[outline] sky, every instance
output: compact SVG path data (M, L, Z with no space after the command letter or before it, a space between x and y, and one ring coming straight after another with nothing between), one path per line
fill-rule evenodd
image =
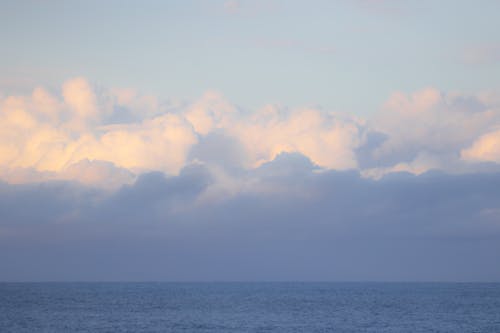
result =
M0 281L500 281L500 37L500 1L398 1L394 0L310 1L205 1L25 1L0 1L0 184Z

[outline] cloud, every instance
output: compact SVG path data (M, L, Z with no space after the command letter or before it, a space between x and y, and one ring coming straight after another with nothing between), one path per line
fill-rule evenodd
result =
M378 180L363 178L355 171L321 171L303 155L285 153L260 167L240 174L252 185L215 201L202 200L205 193L218 183L208 167L196 164L183 168L178 176L167 176L157 172L142 174L131 184L112 192L61 181L16 185L0 183L0 244L1 280L326 280L445 280L488 281L500 279L500 271L496 265L500 241L500 226L498 222L500 177L498 173L450 175L443 173L428 173L417 176L406 173L392 173Z
M298 109L290 110L269 106L253 114L244 112L230 103L218 92L207 92L199 99L191 103L165 109L154 97L139 95L134 90L112 89L98 94L87 81L81 78L68 80L62 87L62 98L58 98L37 87L31 96L9 97L3 100L0 111L3 129L0 142L2 179L9 180L15 168L32 169L41 175L46 172L58 174L61 179L78 177L78 172L68 171L86 163L80 161L103 161L130 172L159 171L175 174L193 157L216 165L216 159L228 160L225 154L231 154L238 159L241 167L254 167L271 160L283 151L304 153L320 166L341 169L355 167L356 163L351 149L357 144L357 123L314 109ZM214 140L235 142L239 145L220 153L209 143ZM94 170L92 178L88 173L81 173L81 181L88 183L89 179L106 179L102 175L98 177ZM216 133L221 133L227 139L219 140ZM15 181L20 181L22 177L17 176ZM204 144L197 145L201 139Z
M497 103L491 99L487 99L480 95L472 96L450 93L445 93L432 88L428 88L411 94L395 93L387 101L381 111L368 121L360 147L356 153L367 169L405 170L420 173L433 168L454 172L460 171L464 167L460 152L471 145L478 137L490 131L500 122L500 109Z
M212 165L231 171L233 169L243 169L248 164L246 148L238 141L236 137L230 136L226 133L222 131L214 131L205 136L201 136L198 143L191 147L188 158L191 161L198 161Z
M109 188L117 188L123 186L121 185L132 183L135 179L134 174L127 169L116 167L112 162L105 161L82 159L80 161L70 165L61 172L60 178L68 180L76 180L84 184L97 186L101 186Z
M62 108L62 103L58 100L42 87L38 87L33 90L32 97L32 101L34 109L38 112L47 116L51 121L57 121Z
M268 106L257 112L249 119L234 126L229 130L245 144L255 165L271 160L281 152L299 152L309 157L314 162L323 167L341 169L356 168L356 163L353 150L358 143L358 129L355 120L345 120L330 114L313 109L298 109L289 111L273 106Z
M469 95L442 91L430 88L410 93L394 92L379 111L367 119L345 115L318 108L302 107L292 108L276 105L268 105L256 110L246 110L228 101L220 92L208 91L197 99L185 102L166 100L125 88L97 89L84 78L74 78L64 83L59 94L37 86L32 94L24 96L6 96L0 99L0 179L14 183L60 179L75 180L96 186L115 187L129 183L140 173L158 171L174 175L195 160L208 165L222 183L234 183L233 192L240 186L245 186L235 175L242 170L257 168L284 153L298 153L307 157L315 165L326 170L357 170L366 177L380 177L393 171L405 171L418 174L434 169L455 173L459 172L484 171L485 163L489 163L488 170L494 170L499 161L495 148L496 132L500 123L500 98L493 92Z
M3 100L0 109L1 126L0 139L0 170L4 170L3 178L7 180L6 175L11 174L10 170L17 168L32 168L39 172L56 172L62 177L78 174L67 170L71 166L82 161L105 161L132 172L143 170L160 170L165 172L176 173L184 164L189 147L198 141L191 125L184 117L171 113L156 114L152 111L145 113L143 117L138 116L134 121L116 124L106 124L104 119L109 119L109 115L121 111L115 109L113 102L114 98L125 107L129 107L132 113L144 106L155 107L155 101L150 98L134 95L128 99L114 91L98 96L90 84L80 77L64 83L62 91L63 99L58 100L39 87L35 90L32 96L24 97L9 97Z
M68 86L79 98L53 94L39 87L30 96L7 96L0 101L0 176L9 183L0 183L0 260L6 268L1 279L157 279L329 279L498 280L500 272L493 270L500 232L498 222L498 139L499 103L494 94L467 95L446 93L431 88L409 94L396 92L373 118L364 120L312 108L291 108L269 105L251 113L228 102L222 95L211 91L192 103L167 104L131 90L112 90L98 92L80 79ZM86 126L74 126L76 118ZM434 168L448 173L429 172ZM102 264L94 265L97 256Z
M480 137L469 147L461 151L461 156L464 160L471 161L488 161L493 162L500 163L500 130L496 130L485 134Z
M62 93L64 98L64 102L68 105L72 112L72 125L76 130L80 130L90 122L94 123L98 120L99 114L96 103L96 97L92 88L88 82L83 78L74 78L64 83L62 87Z
M108 160L120 167L132 170L158 170L170 173L176 173L185 163L188 150L197 140L196 134L192 130L189 124L180 116L173 114L167 114L150 119L147 119L138 124L115 125L104 127L102 134L98 137L88 137L87 141L79 144L80 150L77 151L76 160L84 158Z
M222 95L216 92L211 91L204 94L201 99L189 106L186 112L186 118L192 125L197 133L205 135L215 129L225 128L229 127L232 121L232 117L236 111L235 107L233 106L224 99Z

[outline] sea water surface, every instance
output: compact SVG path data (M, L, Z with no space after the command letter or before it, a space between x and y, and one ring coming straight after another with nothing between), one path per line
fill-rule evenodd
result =
M0 283L0 332L495 332L500 332L500 284L473 283L273 283Z

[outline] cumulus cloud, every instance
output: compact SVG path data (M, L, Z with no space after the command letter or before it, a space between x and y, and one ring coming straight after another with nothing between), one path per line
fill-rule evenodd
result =
M8 97L3 100L1 106L2 128L0 145L2 178L6 181L16 168L31 169L40 173L55 173L63 179L74 178L79 174L73 171L87 163L81 161L103 161L133 173L157 170L175 175L192 158L200 158L210 163L225 159L226 154L238 155L239 167L254 167L271 160L281 152L299 152L309 157L317 164L327 168L343 169L357 167L352 149L357 145L357 122L313 109L289 109L272 106L265 107L255 113L245 112L229 102L218 92L208 92L192 103L165 108L154 97L141 95L130 89L112 89L98 93L84 78L76 78L63 83L61 97L53 96L42 88L37 88L31 96ZM239 143L231 151L219 151L210 143L220 132L227 140ZM104 168L93 168L92 177L87 173L81 173L81 181L106 179ZM21 181L21 173L17 172L16 181ZM98 177L97 170L102 170L103 174ZM219 158L211 158L208 153Z
M289 111L273 106L268 106L256 112L252 117L238 124L230 129L248 148L251 159L256 165L273 159L282 152L299 152L309 157L314 162L326 168L343 169L356 168L356 163L353 150L358 144L358 125L355 120L345 120L332 114L325 113L314 109L298 109Z
M464 160L473 161L488 161L493 162L500 163L500 130L496 130L485 134L480 137L469 147L461 151L461 156Z
M92 125L98 121L99 113L96 103L96 97L92 88L88 82L83 78L74 78L64 83L62 87L62 94L65 102L72 112L72 119L71 126L76 130L85 130L85 126Z
M207 92L197 101L188 107L185 114L187 119L192 125L195 131L202 135L206 135L215 129L228 128L232 122L235 111L235 107L233 106L224 99L222 95L216 92Z
M125 97L123 91L114 91L98 96L89 83L81 78L70 80L63 85L61 98L57 99L41 88L35 89L32 96L8 97L1 101L0 166L4 179L9 180L6 175L12 174L12 170L18 168L31 168L39 172L54 172L63 178L77 176L74 170L84 161L105 161L132 172L146 170L158 170L171 173L177 172L184 164L189 147L197 141L196 133L192 130L192 125L182 116L171 113L156 115L147 108L144 116L131 123L106 124L106 117L115 112L113 100L117 100L117 106L125 105L135 112L138 107L145 106L154 107L156 101L140 96ZM86 182L88 174L83 172L81 180ZM94 174L93 179L105 178L103 173L100 177Z
M411 94L396 93L391 96L380 111L369 121L364 134L362 143L357 152L365 167L364 171L368 172L372 169L398 171L404 170L416 173L420 173L433 169L439 169L451 172L462 172L464 168L461 151L472 144L477 138L495 128L500 122L500 111L499 104L490 98L486 98L482 95L472 96L453 93L445 93L432 88L428 88Z
M411 93L395 92L379 110L368 120L315 108L268 105L254 111L244 109L231 103L221 93L210 91L195 100L186 102L164 101L157 97L122 88L99 89L83 78L73 78L64 83L60 92L51 92L41 87L35 88L32 94L25 96L4 96L0 100L0 178L6 181L18 183L52 179L70 179L90 184L116 187L130 182L141 172L156 171L174 175L193 160L209 165L227 185L238 186L237 169L253 169L273 160L282 153L299 153L309 158L315 165L326 170L359 170L364 176L378 177L391 172L404 171L419 174L435 168L449 172L467 172L484 169L484 163L497 164L499 160L496 141L500 115L500 97L492 92L473 95L445 92L430 88Z
M77 116L83 118L94 117L98 114L95 100L96 98L94 93L88 82L83 78L77 78L66 81L62 88L62 92L65 102L76 112Z

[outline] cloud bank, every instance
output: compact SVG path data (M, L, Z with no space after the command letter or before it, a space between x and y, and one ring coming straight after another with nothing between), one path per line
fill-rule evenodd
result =
M128 89L99 89L81 77L65 82L57 93L38 87L28 96L4 96L0 98L0 259L0 280L420 280L500 281L500 270L497 263L500 250L500 98L492 93L469 95L442 92L432 88L410 93L395 92L372 117L365 119L315 108L290 108L270 104L258 110L246 110L229 102L220 93L208 92L193 102L166 101Z
M245 189L225 196L213 189L217 182L216 175L205 166L193 165L183 168L179 175L168 177L158 172L143 174L132 184L113 192L87 187L71 182L48 182L40 184L0 184L0 280L298 280L336 280L499 281L498 256L500 249L500 175L495 173L449 175L435 172L417 176L406 173L394 173L378 180L368 179L353 171L335 171L317 172L318 168L302 155L285 153L257 168L238 175L247 182Z

